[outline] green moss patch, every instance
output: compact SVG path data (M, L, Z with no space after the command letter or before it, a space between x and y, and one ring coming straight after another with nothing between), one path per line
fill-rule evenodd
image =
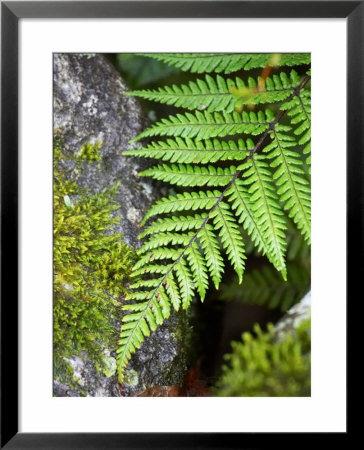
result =
M121 218L112 216L120 206L114 202L117 185L91 196L85 189L80 189L75 182L68 180L59 169L59 163L66 158L61 147L57 145L54 149L54 258L53 346L55 377L64 382L72 383L72 371L66 360L75 356L92 360L96 369L110 372L109 364L105 360L103 352L106 348L112 349L116 347L118 332L117 323L121 315L120 299L126 292L126 288L135 258L134 251L123 240L122 234L112 231ZM95 152L100 146L82 146L81 153L87 161L99 161Z
M227 363L222 369L222 375L215 388L216 395L221 396L287 397L296 396L310 396L310 376L311 366L310 362L311 332L310 318L300 324L293 333L288 333L283 340L276 341L273 325L269 326L267 332L263 332L257 324L255 328L255 337L250 333L244 333L241 342L232 342L232 352L225 356Z

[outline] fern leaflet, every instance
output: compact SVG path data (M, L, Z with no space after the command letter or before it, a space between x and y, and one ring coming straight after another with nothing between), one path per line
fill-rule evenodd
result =
M255 155L255 157L249 160L242 168L244 171L244 184L250 187L248 190L256 223L266 237L268 259L272 262L277 269L282 272L283 278L286 278L286 269L284 253L285 253L285 236L286 224L283 212L277 200L277 196L274 189L272 176L267 164L264 160L261 155Z
M278 54L222 54L214 53L198 54L192 53L168 54L148 53L144 55L166 63L182 70L194 73L204 73L215 72L228 74L242 69L247 70L258 68L263 68L268 65L275 66L292 66L304 64L310 64L311 60L310 55L305 53L299 54L294 53Z
M231 140L227 141L216 139L211 140L209 139L197 141L189 138L183 139L177 137L175 140L169 139L165 141L153 142L145 148L125 151L124 155L159 159L173 163L197 163L201 164L214 163L219 161L242 160L246 158L247 152L244 140L240 139L236 142Z
M310 231L311 227L310 218L310 192L309 183L304 177L304 172L302 168L302 161L299 154L293 149L298 147L294 138L280 132L279 125L273 131L273 140L271 144L264 148L264 152L269 152L269 157L273 159L271 166L277 168L273 176L276 181L277 186L279 187L277 192L285 208L289 211L289 215L294 221L306 239L310 242Z
M213 113L197 111L194 115L190 113L186 113L185 115L179 114L175 116L169 116L169 119L164 119L138 135L132 142L138 141L143 138L155 136L179 136L185 138L194 138L198 141L202 139L207 139L219 136L220 137L242 133L256 136L261 134L266 131L274 117L273 113L269 109L264 112L262 111L248 113L244 111L241 114L237 112L227 113L225 112L221 113L217 112Z
M229 113L233 111L239 97L241 104L248 104L255 105L263 103L273 103L287 99L299 85L300 79L294 69L289 76L283 72L270 78L263 79L261 76L256 80L249 76L246 84L242 79L238 77L234 80L230 79L226 80L218 74L216 79L207 74L204 80L191 81L188 85L178 86L174 85L154 90L131 91L128 95L138 96L142 98L192 110L205 110L209 112L224 111Z

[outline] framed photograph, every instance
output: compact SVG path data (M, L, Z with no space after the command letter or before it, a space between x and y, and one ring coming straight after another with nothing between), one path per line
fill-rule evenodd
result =
M336 439L348 439L347 400L347 303L364 268L362 261L363 206L363 33L364 7L362 2L216 1L8 2L1 3L1 448L251 448L284 439L291 443L333 433Z

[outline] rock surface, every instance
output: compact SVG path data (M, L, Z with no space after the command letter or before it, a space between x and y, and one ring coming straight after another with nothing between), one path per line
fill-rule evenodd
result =
M283 339L286 334L295 330L303 320L309 319L310 315L311 307L311 291L309 291L299 302L289 309L285 315L279 320L275 326L275 335L278 340Z
M146 163L139 159L121 156L123 150L135 148L140 144L129 144L129 140L133 138L145 128L146 123L139 105L135 99L124 94L128 89L123 80L108 60L103 55L69 54L54 54L54 128L56 135L62 138L66 152L76 153L87 143L101 143L100 152L102 159L98 164L83 163L82 170L75 170L71 163L64 167L66 173L82 187L88 188L92 194L120 181L120 185L115 199L121 206L117 213L122 219L115 231L124 233L125 241L136 249L139 245L137 238L140 223L146 210L161 193L160 188L151 181L138 177L138 172L146 168ZM135 395L144 390L156 385L174 384L181 385L186 371L186 339L188 328L188 317L182 312L174 315L148 339L143 343L141 349L134 355L128 368L127 382L120 391L117 381L116 375L109 377L97 375L90 362L75 356L70 362L74 375L83 389L75 390L54 380L54 396L106 396Z
M122 218L119 231L124 233L125 241L132 246L138 245L137 237L140 223L144 213L157 196L157 191L151 183L138 177L138 172L146 168L144 160L122 156L122 150L136 148L139 144L129 144L129 140L139 134L146 125L140 107L135 99L123 94L128 88L107 59L100 55L93 56L74 54L54 54L54 129L64 142L66 151L78 152L85 143L102 143L100 150L102 158L101 163L97 165L85 162L81 172L72 174L80 186L89 188L93 194L117 182L121 183L116 199L121 206L120 214Z

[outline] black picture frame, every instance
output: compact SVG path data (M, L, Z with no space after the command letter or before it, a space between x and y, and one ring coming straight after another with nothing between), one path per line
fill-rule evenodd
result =
M358 1L183 1L134 1L111 2L103 1L39 2L1 2L1 222L1 418L1 448L12 449L153 449L212 448L216 449L245 448L257 448L277 442L283 447L281 434L233 433L167 433L97 433L32 434L18 432L18 323L18 225L18 160L18 21L23 18L250 18L347 18L347 26L347 167L347 302L357 294L357 286L364 272L363 257L363 232L364 192L363 179L364 167L363 134L364 116L364 1ZM297 445L298 434L289 434L285 436L285 444ZM349 421L348 432L335 435L336 444L349 437ZM298 438L301 445L313 437L307 432ZM315 445L322 439L328 436L315 434Z

